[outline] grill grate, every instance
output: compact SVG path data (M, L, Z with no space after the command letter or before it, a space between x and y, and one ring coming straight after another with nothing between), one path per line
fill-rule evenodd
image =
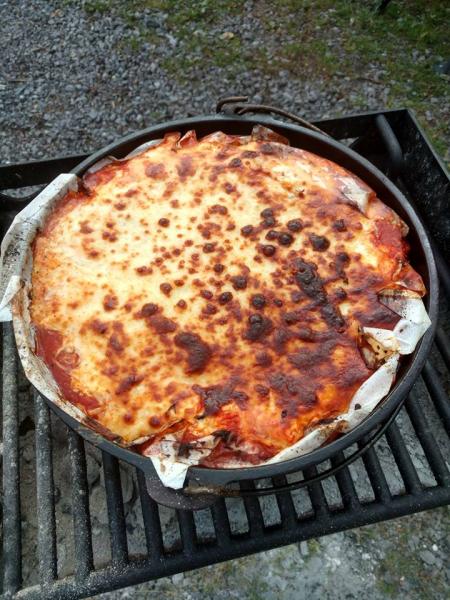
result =
M444 457L450 455L450 410L447 391L450 361L448 336L442 327L448 308L444 298L436 341L430 360L398 416L382 438L350 467L344 467L333 476L293 492L280 492L263 498L221 499L209 509L196 512L161 508L147 495L144 477L106 453L94 456L101 466L94 481L90 467L93 449L58 420L39 396L32 394L20 368L10 323L3 326L2 350L3 366L3 589L5 598L79 598L299 541L444 505L450 501L450 473ZM413 117L406 111L392 111L320 122L319 126L338 139L353 139L352 146L386 171L415 203L444 252L449 244L438 210L442 212L449 181ZM63 170L67 171L85 157L78 156L35 163L0 167L0 189L19 188L46 183ZM346 458L343 452L329 463L292 476L278 477L264 484L282 487L297 477L313 477L327 468L336 466ZM1 195L0 214L3 231L25 201ZM35 468L30 467L24 452L32 440L30 433L34 426ZM450 278L443 261L437 256L442 287L448 291ZM36 545L36 561L24 560L26 546ZM92 499L95 493L107 496L102 510ZM109 553L104 551L103 534L109 534ZM253 489L261 482L241 482L240 486ZM35 528L29 513L31 506L36 506Z

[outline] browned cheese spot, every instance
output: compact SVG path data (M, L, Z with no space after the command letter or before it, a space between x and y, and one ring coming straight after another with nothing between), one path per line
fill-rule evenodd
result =
M104 297L103 304L104 310L111 311L118 307L118 298L114 295L109 294Z
M179 333L175 336L174 341L176 345L187 353L187 366L185 370L187 374L203 372L212 356L212 352L210 346L201 339L201 337L196 334L187 331Z

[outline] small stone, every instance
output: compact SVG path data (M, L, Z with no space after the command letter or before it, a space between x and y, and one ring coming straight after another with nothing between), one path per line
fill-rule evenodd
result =
M418 553L423 562L427 564L432 565L435 563L435 557L432 552L428 550L425 550Z
M35 457L35 453L34 448L31 444L24 447L22 452L22 456L25 462L31 462Z
M65 514L70 515L72 512L72 504L71 500L64 500L59 503L59 507L62 513Z
M108 514L106 508L106 499L104 487L98 484L91 490L90 497L90 503L91 511L96 517L101 525L108 525Z
M132 500L134 493L134 483L132 474L128 468L122 468L120 469L122 488L123 502L126 503L130 502Z
M434 565L435 569L439 570L442 568L443 564L443 559L439 556L435 556L435 558Z
M309 555L309 551L308 544L306 541L302 541L299 545L300 553L302 556L307 556Z
M99 480L100 476L100 466L98 462L91 455L87 453L86 455L86 459L87 477L89 485L92 486Z
M181 583L182 582L184 578L184 574L182 573L178 573L172 576L172 582L177 585Z
M229 40L234 38L235 36L235 34L234 33L230 31L226 31L221 34L220 37L223 40Z

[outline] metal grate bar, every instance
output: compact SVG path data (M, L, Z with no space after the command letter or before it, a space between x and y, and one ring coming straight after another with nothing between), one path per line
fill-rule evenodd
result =
M183 546L183 552L189 555L195 552L196 546L196 532L194 520L192 511L184 510L177 510L176 512L179 525L181 538Z
M244 505L249 526L249 534L253 536L257 536L262 534L264 530L263 517L260 504L257 497L247 496L244 499ZM248 481L243 481L239 484L242 490L251 490L255 489L255 483L250 480Z
M375 499L383 504L388 503L391 499L391 493L374 447L371 447L366 450L362 456L362 459L364 464L373 490L375 495ZM359 443L359 448L364 444L364 440Z
M206 546L198 549L187 561L182 553L167 557L166 561L150 566L144 561L135 560L131 563L132 571L117 569L112 566L92 572L87 580L80 583L69 577L55 583L45 596L45 600L55 600L77 598L88 596L113 589L140 583L152 579L204 566L216 560L226 560L273 548L306 539L397 517L411 513L411 496L407 494L394 497L388 507L375 503L367 504L364 510L351 514L347 511L334 512L329 520L319 522L315 519L303 520L299 526L288 531L280 528L268 528L265 535L258 538L251 536L240 536L238 545L231 546L225 554L215 555L214 548ZM448 501L448 491L443 488L424 489L418 509L423 510L443 505ZM18 592L16 596L17 600L43 600L40 586L34 586Z
M158 504L147 494L145 475L140 469L136 469L141 504L148 556L149 560L159 560L163 553L163 541L160 521L159 517Z
M407 491L412 494L418 494L422 491L422 487L416 471L415 469L396 422L394 422L386 432L385 436L391 449Z
M220 547L229 547L229 544L231 536L231 532L225 500L221 498L211 506L211 512L216 535L217 545Z
M102 455L104 471L105 488L106 492L109 526L111 542L111 555L113 564L122 566L126 564L128 560L127 538L126 535L125 522L119 464L117 459L106 452L102 451Z
M291 494L288 492L281 492L276 494L276 498L283 526L288 528L296 525L297 521L297 517L295 508ZM272 478L273 486L284 486L288 483L285 475L280 475Z
M440 416L448 435L450 436L450 405L447 395L439 378L439 375L434 367L430 362L426 362L422 372L422 376L439 415Z
M307 486L308 491L313 509L317 518L325 519L329 517L329 508L323 488L320 482L316 482ZM305 477L310 478L317 476L318 472L316 467L311 467L304 470Z
M87 477L86 462L84 443L81 437L71 430L68 430L68 438L72 485L72 507L74 531L75 565L75 577L80 580L84 579L93 568L93 557L90 516L89 507L89 493Z
M438 445L435 440L434 436L417 397L417 393L413 389L406 403L406 409L418 438L422 446L431 469L439 485L450 485L450 475Z
M344 507L348 509L355 510L359 509L360 505L360 502L356 492L354 484L348 467L344 467L337 472L334 476L337 482L343 502ZM332 466L339 466L345 459L343 452L340 452L331 458L331 462Z
M17 357L11 323L4 323L3 328L3 385L2 389L3 411L3 545L4 577L3 581L5 596L13 594L19 587L21 583L21 522L19 472L18 408L17 395Z
M35 398L36 430L36 467L37 489L38 531L39 572L41 584L45 586L53 582L57 576L56 531L53 472L52 453L51 425L49 408L41 396L36 393Z
M387 175L394 181L396 180L404 165L403 152L399 142L392 129L389 123L384 115L379 115L375 117L376 127L378 131L389 156L387 171Z
M450 369L450 341L444 332L441 327L437 327L435 341L437 346L441 354L446 365L447 369Z
M49 183L54 178L60 173L68 172L88 156L81 154L64 157L52 158L6 165L0 165L0 171L1 189L15 189ZM18 201L18 209L22 208Z

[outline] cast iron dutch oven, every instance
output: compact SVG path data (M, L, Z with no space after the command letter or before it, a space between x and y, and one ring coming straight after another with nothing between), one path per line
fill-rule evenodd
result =
M432 344L438 311L438 280L431 245L420 219L404 196L394 184L368 161L349 148L334 140L302 119L277 108L238 104L238 114L219 114L166 122L129 135L97 151L71 171L80 177L93 165L106 156L124 157L138 146L150 140L162 138L165 133L176 131L182 134L193 129L199 138L219 130L232 135L249 135L254 125L259 123L269 127L288 139L292 146L304 149L335 162L358 176L369 185L386 204L396 211L409 227L408 241L411 247L410 258L412 264L422 277L428 292L424 300L432 324L418 344L414 353L402 358L396 381L389 394L363 422L351 431L329 443L305 455L275 464L229 469L217 469L198 467L189 467L185 486L181 491L165 487L158 477L150 459L108 440L80 423L48 400L50 407L74 430L97 447L141 469L145 475L149 494L160 503L178 508L195 510L211 504L220 496L247 494L263 495L274 492L274 487L239 490L230 483L274 477L300 471L329 459L359 441L359 449L331 469L322 472L315 477L276 487L277 492L302 486L323 478L354 460L380 437L396 416L423 366ZM284 114L302 125L287 124L267 116L248 116L242 113L249 111ZM231 98L218 103L218 112L227 103L245 98Z

